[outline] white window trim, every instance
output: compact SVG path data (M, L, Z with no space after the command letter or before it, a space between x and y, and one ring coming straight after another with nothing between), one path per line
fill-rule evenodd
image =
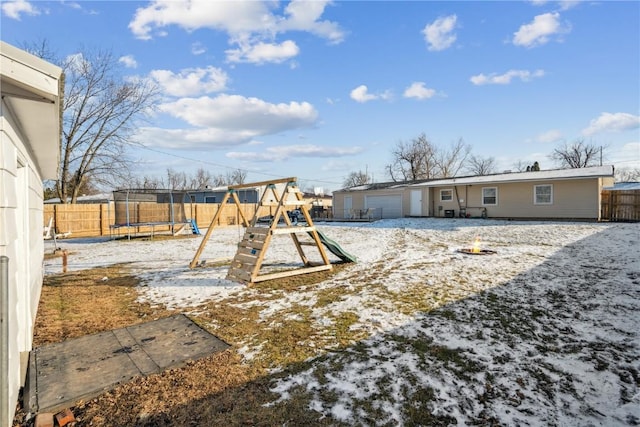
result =
M440 201L443 202L448 202L453 201L453 189L440 189ZM441 196L443 196L443 192L445 192L447 191L451 193L451 198L446 200Z
M553 185L551 184L543 184L539 185L534 185L533 197L533 201L534 205L552 205L554 201L553 192ZM551 190L550 195L550 202L538 202L537 199L537 189L540 187L550 187Z
M498 191L498 187L482 187L481 190L481 205L484 206L497 206L498 204L498 195L499 195ZM494 189L495 191L495 203L485 203L485 197L484 193L486 189L487 190L490 189Z

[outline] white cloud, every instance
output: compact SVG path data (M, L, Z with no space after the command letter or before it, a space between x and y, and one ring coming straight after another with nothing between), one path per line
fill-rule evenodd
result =
M266 63L280 63L299 55L299 49L295 42L287 40L279 44L259 42L254 44L242 43L238 49L231 49L226 51L228 62L240 62L261 64Z
M150 77L156 81L164 90L167 95L181 97L199 95L221 91L225 89L228 79L227 73L215 67L210 66L205 68L194 68L184 69L177 73L167 70L154 70L150 72Z
M62 1L61 4L70 8L75 9L81 10L82 8L82 7L79 3L72 1L71 2L67 1Z
M407 98L428 99L433 97L437 92L433 89L427 88L424 82L414 82L405 90L403 96Z
M318 113L311 104L304 102L295 102L274 104L255 98L248 98L236 95L220 95L214 98L205 96L198 98L183 98L173 102L160 104L159 111L183 120L195 128L191 129L170 129L148 128L142 129L137 139L149 145L180 148L206 148L212 146L230 146L249 143L257 137L275 134L286 131L314 126L318 117Z
M39 9L32 5L32 3L25 0L18 0L14 1L3 1L2 4L1 9L5 16L13 19L20 20L21 18L21 14L32 15L39 15L40 13Z
M387 100L391 99L392 95L390 91L386 91L382 93L377 94L373 94L369 93L366 85L361 85L354 89L350 93L350 97L357 102L361 103L365 103L369 101L380 99Z
M138 64L133 55L127 55L119 58L118 62L122 63L125 67L130 68L137 68Z
M433 51L440 51L448 48L456 41L456 35L453 31L455 30L457 21L457 15L450 15L450 16L438 18L432 23L426 25L422 32L428 45L428 50Z
M527 70L510 70L505 73L500 75L493 73L488 75L482 74L482 73L471 77L470 80L474 85L499 84L510 84L514 78L519 78L521 81L526 82L530 81L534 78L539 78L544 76L544 70L537 70L532 72Z
M317 1L297 0L293 0L286 6L285 13L289 17L278 24L280 31L286 31L290 30L297 31L306 31L328 40L332 43L339 43L343 41L345 36L344 32L337 23L329 21L319 21L322 15L326 6L332 2L329 0Z
M237 95L220 95L216 97L185 98L169 103L161 104L159 108L162 111L184 120L192 125L200 127L213 127L243 129L250 129L257 134L271 134L290 129L308 127L313 125L319 115L312 105L306 102L296 102L273 104L257 98L249 98Z
M291 40L280 43L274 41L277 35L290 31L298 31L307 32L326 39L333 43L340 43L344 38L344 32L337 23L320 19L330 1L302 1L294 0L288 4L282 13L277 13L278 3L269 1L260 1L208 2L204 1L190 2L154 1L149 6L138 8L133 19L129 24L129 28L137 38L146 39L166 35L166 27L175 25L189 31L205 28L228 33L231 45L238 45L238 49L230 49L228 59L233 62L281 62L300 53L297 45Z
M553 129L548 131L547 131L540 134L536 136L536 141L542 143L551 143L556 142L562 139L563 135L562 134L559 130Z
M194 55L200 55L206 52L207 49L206 48L203 44L199 42L196 42L191 45L191 53Z
M564 34L570 31L570 25L562 26L560 22L560 14L556 12L552 13L547 13L535 16L533 21L528 24L523 24L515 34L512 41L514 45L528 47L533 47L545 44L549 41L551 36Z
M578 5L582 0L561 0L557 2L560 6L560 10L568 10ZM550 2L547 0L532 0L531 3L536 6L540 6L548 4Z
M146 146L176 149L207 149L217 147L230 147L247 143L250 139L244 134L234 129L207 128L201 129L169 129L150 127L142 127L134 137L136 141Z
M351 156L362 152L364 148L358 147L326 147L309 144L305 145L297 145L269 147L262 152L233 152L227 153L226 157L238 160L266 162L275 161L283 161L292 158L308 158L331 157Z
M608 132L618 132L640 128L640 116L636 116L628 113L613 113L603 112L598 118L591 120L589 126L582 131L582 135L589 136L599 133Z
M350 97L357 102L364 103L378 98L376 96L368 93L368 89L366 85L361 85L354 89L350 93Z

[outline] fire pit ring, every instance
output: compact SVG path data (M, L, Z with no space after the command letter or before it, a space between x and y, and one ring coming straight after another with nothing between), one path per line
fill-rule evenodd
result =
M483 249L475 250L471 248L464 248L462 249L458 249L457 252L462 253L468 255L487 255L496 254L497 252L493 250L485 249Z

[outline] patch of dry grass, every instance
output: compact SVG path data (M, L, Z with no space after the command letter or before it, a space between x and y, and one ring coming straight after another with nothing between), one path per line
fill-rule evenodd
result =
M130 273L127 265L115 265L108 267L45 276L34 331L34 346L63 341L69 339L128 326L148 320L169 316L174 313L161 307L152 307L147 303L138 303L136 287L140 281Z
M271 426L289 420L315 425L340 425L322 419L320 414L308 409L308 397L302 394L284 403L266 405L275 399L269 390L273 377L265 374L272 367L287 366L286 372L307 367L305 360L318 353L314 345L306 345L313 335L308 308L295 306L289 310L289 317L270 325L263 325L258 317L262 306L247 304L256 294L252 293L219 303L209 303L199 307L192 319L235 347L222 352L155 375L137 378L91 400L78 402L72 409L78 421L77 425L107 426L240 425ZM131 274L129 266L125 264L54 275L45 276L34 333L34 346L42 345L131 325L171 315L174 311L137 301L138 278ZM346 266L336 265L333 272L325 271L255 284L251 288L260 294L265 303L285 293L300 290L326 280ZM263 343L267 348L260 354L269 356L247 361L237 352L238 344L248 340ZM348 326L353 319L347 315L336 326L338 335L348 335ZM23 412L18 412L13 426L26 425ZM339 339L347 345L349 338Z

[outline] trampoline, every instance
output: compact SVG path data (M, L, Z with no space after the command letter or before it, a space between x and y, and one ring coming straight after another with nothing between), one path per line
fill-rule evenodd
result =
M125 236L129 238L142 234L153 236L159 232L170 232L173 236L188 225L192 225L191 219L187 217L186 205L189 205L189 215L192 211L192 199L189 191L184 190L148 189L121 189L113 192L114 207L115 215L114 224L110 225L110 238Z

